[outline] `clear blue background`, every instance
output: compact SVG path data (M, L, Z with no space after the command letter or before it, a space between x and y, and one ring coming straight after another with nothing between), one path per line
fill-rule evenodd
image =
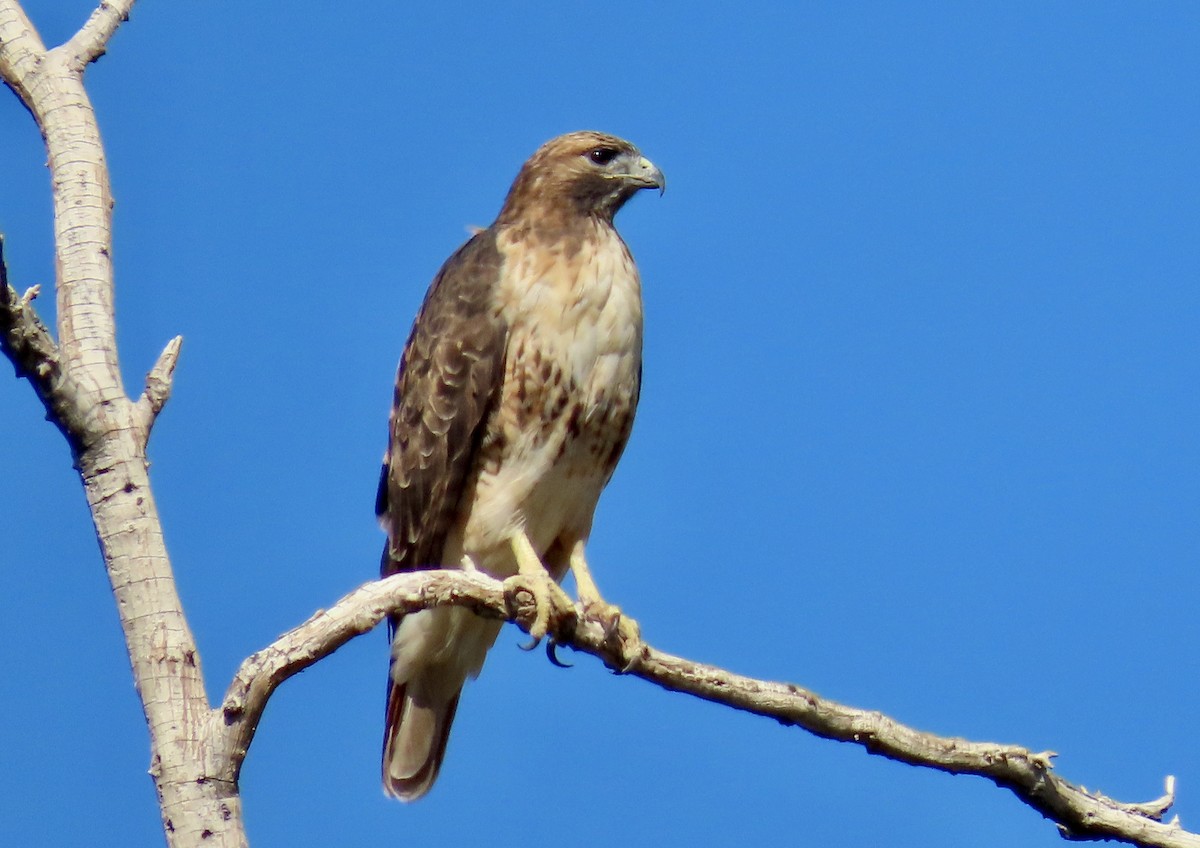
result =
M586 127L630 137L668 174L666 197L638 196L617 220L643 271L647 318L645 389L632 443L599 511L590 554L602 589L635 616L655 646L766 678L787 680L934 732L1057 750L1064 776L1130 802L1159 795L1165 774L1179 775L1182 823L1200 830L1197 655L1200 545L1200 7L1193 3L352 3L145 2L86 75L107 145L115 193L119 342L131 392L170 336L186 337L173 398L153 435L153 479L175 568L216 701L242 658L375 574L382 540L371 511L395 364L426 283L471 226L490 222L521 162L547 137ZM521 634L508 628L462 704L442 778L430 798L409 807L385 800L377 786L387 639L371 633L282 687L268 709L243 773L245 815L253 845L619 845L1060 846L1054 827L988 782L918 770L608 673L586 657L566 672L516 648ZM0 594L0 845L155 845L161 840L141 716L87 513L66 447L26 384L0 378L0 521L4 590ZM15 97L0 95L0 221L16 286L53 282L49 188L39 133ZM29 0L28 10L47 41L60 44L85 20L94 0Z

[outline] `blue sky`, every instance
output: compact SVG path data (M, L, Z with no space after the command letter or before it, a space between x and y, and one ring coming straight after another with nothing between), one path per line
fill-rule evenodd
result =
M598 512L590 556L602 590L636 617L655 646L758 676L787 680L935 732L1056 750L1064 776L1127 801L1146 800L1177 774L1183 825L1200 830L1200 746L1194 734L1200 562L1200 164L1200 7L1190 3L705 3L319 4L141 3L87 78L112 164L119 340L127 383L133 390L170 336L186 338L174 395L151 441L154 483L175 568L215 700L244 656L375 574L382 540L371 511L396 360L428 281L471 226L489 223L520 163L545 139L570 129L599 128L633 139L668 175L668 193L637 197L617 220L643 271L647 317L645 384L634 438ZM566 672L516 648L522 636L507 629L463 700L442 777L431 797L409 807L385 800L377 784L387 639L372 633L285 685L270 704L243 774L245 813L253 845L455 844L482 836L497 845L781 845L1060 846L1054 827L989 783L923 772L610 674L585 657ZM143 726L94 538L66 447L26 384L0 378L4 592L0 596L2 845L156 844L160 837ZM0 94L0 220L15 285L53 282L49 190L38 131L12 95ZM87 17L92 0L29 0L26 6L46 40L59 44Z

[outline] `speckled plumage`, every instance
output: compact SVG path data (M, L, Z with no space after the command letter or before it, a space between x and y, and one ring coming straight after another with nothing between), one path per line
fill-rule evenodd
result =
M377 505L388 538L381 573L433 567L461 567L465 557L479 569L502 579L518 573L512 539L523 534L555 580L561 580L573 549L587 540L595 507L629 437L640 390L642 335L641 285L633 259L612 224L613 215L638 189L663 186L662 174L625 140L589 131L548 141L522 168L494 225L479 233L450 258L435 279L416 320L401 361ZM383 771L385 791L407 801L425 794L436 778L463 682L478 673L500 626L456 607L419 612L394 621Z

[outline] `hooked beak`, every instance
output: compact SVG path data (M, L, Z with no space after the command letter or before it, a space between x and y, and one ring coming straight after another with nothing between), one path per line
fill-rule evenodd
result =
M658 188L661 197L665 192L666 182L663 172L644 156L638 156L630 170L629 179L640 188Z
M636 190L655 188L659 189L660 197L665 191L666 181L662 171L647 158L637 153L627 153L612 163L617 167L605 175L610 179L615 179L631 186Z

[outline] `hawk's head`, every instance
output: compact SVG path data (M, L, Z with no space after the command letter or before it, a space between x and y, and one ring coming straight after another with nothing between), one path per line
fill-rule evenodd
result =
M537 212L600 217L609 222L625 202L641 189L656 188L665 192L665 178L660 170L639 152L633 144L618 137L594 131L581 131L557 137L544 144L523 166L510 190L499 220L513 220Z

